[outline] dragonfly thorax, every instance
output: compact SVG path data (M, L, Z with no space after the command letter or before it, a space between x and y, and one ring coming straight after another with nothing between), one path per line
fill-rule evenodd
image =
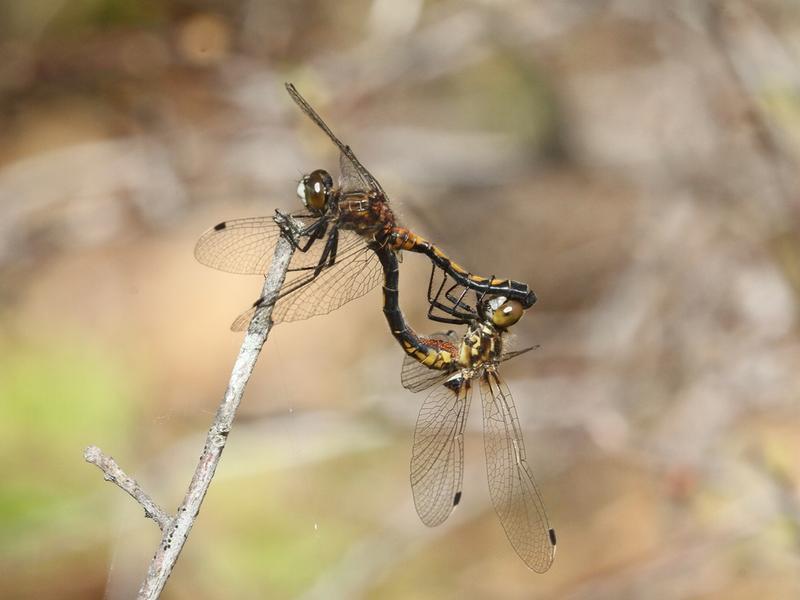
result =
M365 237L376 236L382 239L386 232L392 230L395 225L394 215L384 197L376 192L359 190L339 192L336 204L338 212L339 225L343 228L353 230Z
M459 350L459 364L462 369L474 370L482 368L484 365L498 363L502 348L502 340L500 332L490 323L484 322L470 327L462 340Z

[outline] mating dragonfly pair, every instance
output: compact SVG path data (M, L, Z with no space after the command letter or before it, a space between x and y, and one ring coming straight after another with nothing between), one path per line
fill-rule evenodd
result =
M414 393L433 388L422 406L415 429L411 465L411 484L417 513L428 527L441 524L460 501L463 476L463 437L473 386L477 383L481 393L489 488L492 502L512 546L527 565L538 573L548 570L555 556L556 539L526 459L522 433L512 396L498 372L499 364L531 349L512 352L504 349L504 335L537 300L533 292L517 281L474 275L451 260L435 245L398 224L382 186L290 83L286 86L291 98L340 150L338 183L326 170L316 170L301 179L296 190L305 207L298 213L224 221L200 236L194 254L201 263L225 271L244 274L266 274L278 237L285 236L294 247L285 282L275 297L259 299L231 325L232 330L244 330L259 309L273 304L272 320L277 323L300 320L328 313L365 294L383 281L383 310L391 331L406 353L401 376L402 385ZM432 266L427 295L431 321L467 326L464 334L449 333L420 336L408 325L399 307L399 279L398 252L417 252L429 257Z

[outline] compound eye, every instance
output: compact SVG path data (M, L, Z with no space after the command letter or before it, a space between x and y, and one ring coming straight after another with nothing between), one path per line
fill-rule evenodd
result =
M298 186L298 192L306 207L315 212L323 212L326 206L326 203L333 186L333 182L331 177L325 170L316 170L304 178L301 182L303 188L301 194L300 186Z
M524 309L522 303L516 300L508 300L495 309L492 314L492 321L495 326L505 329L517 323L524 313Z

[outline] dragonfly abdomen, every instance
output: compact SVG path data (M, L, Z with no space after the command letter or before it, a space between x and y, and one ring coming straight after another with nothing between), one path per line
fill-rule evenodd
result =
M398 288L399 282L399 267L395 251L384 245L375 244L373 248L380 260L383 268L384 275L383 296L384 294L383 311L392 333L406 353L420 363L432 369L445 371L454 370L458 367L455 362L457 354L457 348L451 343L446 341L419 337L407 324L400 308Z
M449 258L440 248L424 238L403 227L393 227L390 232L388 238L391 248L395 250L402 250L420 253L428 256L431 261L463 286L485 294L502 296L520 301L526 309L536 303L536 295L526 284L506 279L489 278L473 274Z

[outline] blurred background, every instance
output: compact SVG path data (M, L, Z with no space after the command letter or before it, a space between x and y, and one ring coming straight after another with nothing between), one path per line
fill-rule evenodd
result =
M336 151L290 102L282 83L292 80L384 185L402 222L434 240L471 271L527 281L541 300L515 328L518 345L542 344L538 351L503 366L524 430L529 458L560 540L557 560L545 576L528 571L510 548L488 500L477 402L468 429L464 500L444 526L427 530L415 515L407 476L413 426L422 399L399 386L401 355L383 321L379 288L330 315L276 327L261 356L219 471L163 598L412 598L575 598L800 598L800 296L800 8L784 1L541 0L537 2L348 0L341 2L30 0L0 6L0 598L131 598L160 537L139 507L82 460L83 447L97 443L171 511L181 501L242 338L227 326L259 294L261 279L215 272L194 262L192 245L203 230L224 219L296 208L295 181L314 167L337 168ZM410 254L402 265L401 300L408 319L422 332L439 329L424 319L428 265Z

